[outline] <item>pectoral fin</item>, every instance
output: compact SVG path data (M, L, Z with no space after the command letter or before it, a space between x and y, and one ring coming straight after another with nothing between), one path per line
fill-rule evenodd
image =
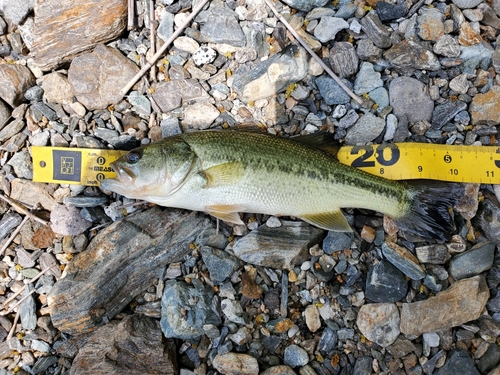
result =
M342 212L340 210L332 212L315 214L303 216L299 218L313 225L327 230L343 232L352 232L352 229L346 219Z
M214 205L206 207L207 213L217 218L227 222L239 225L243 225L244 223L240 218L238 212L244 211L244 207L239 205Z
M205 188L209 188L224 185L231 185L237 183L242 177L244 173L244 167L242 163L238 162L226 162L228 163L219 164L199 172L200 176L202 176L206 181Z

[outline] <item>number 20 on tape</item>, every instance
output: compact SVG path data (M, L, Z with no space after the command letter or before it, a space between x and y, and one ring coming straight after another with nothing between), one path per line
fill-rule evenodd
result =
M407 179L430 179L457 182L486 183L500 184L500 147L492 146L474 146L444 145L413 143L398 143L398 144L346 147L342 147L337 154L340 162L362 169L370 173L387 178L400 180Z

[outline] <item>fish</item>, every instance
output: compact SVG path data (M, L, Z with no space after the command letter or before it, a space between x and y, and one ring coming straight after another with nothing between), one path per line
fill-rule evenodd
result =
M228 223L243 224L239 213L251 213L295 217L325 230L348 232L352 229L341 209L353 208L377 211L392 218L402 232L423 238L445 241L456 231L451 208L458 195L447 184L434 181L394 181L370 174L359 169L340 163L325 142L318 142L318 148L305 137L287 138L261 133L226 130L209 130L179 134L132 150L111 164L117 177L101 181L101 188L130 198L143 200L163 206L205 212Z

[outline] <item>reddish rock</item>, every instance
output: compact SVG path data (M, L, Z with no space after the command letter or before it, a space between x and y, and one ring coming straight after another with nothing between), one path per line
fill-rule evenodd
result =
M500 86L493 86L489 91L483 94L479 94L474 97L469 109L471 114L471 123L474 125L484 124L489 125L496 125L500 123Z
M483 40L482 39L479 33L476 32L468 22L463 22L460 27L458 41L461 45L466 46L471 46L479 43Z
M114 39L122 33L126 26L127 0L90 0L86 1L74 0L37 0L35 6L35 14L34 37L31 53L35 59L35 63L43 70L50 70L64 63L72 60L74 56L97 45Z

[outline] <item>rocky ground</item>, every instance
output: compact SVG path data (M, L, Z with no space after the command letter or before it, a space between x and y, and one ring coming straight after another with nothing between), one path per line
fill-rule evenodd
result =
M210 1L124 98L120 92L200 3L187 0L136 0L131 23L125 0L40 0L0 2L0 248L0 374L372 374L500 374L500 203L500 189L494 185L466 184L464 198L455 208L456 234L444 244L403 237L388 219L372 211L345 210L355 233L329 233L293 219L245 214L245 226L216 225L214 219L204 214L153 207L108 194L95 187L34 183L30 146L49 146L130 149L180 132L248 125L282 136L328 131L341 143L425 142L455 145L496 145L500 111L499 0L334 0L289 0L271 3L307 43L362 101L362 105L347 94L301 46L263 0Z

